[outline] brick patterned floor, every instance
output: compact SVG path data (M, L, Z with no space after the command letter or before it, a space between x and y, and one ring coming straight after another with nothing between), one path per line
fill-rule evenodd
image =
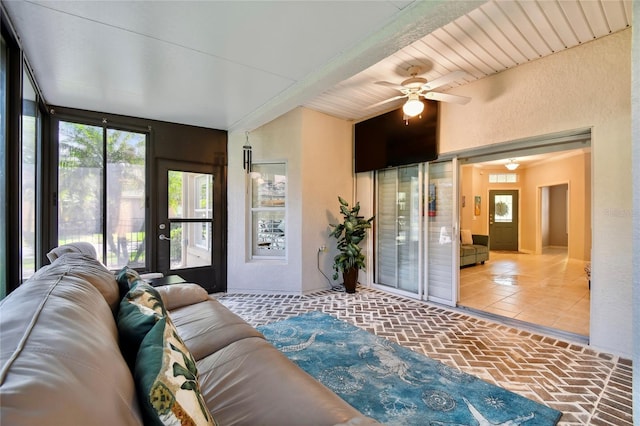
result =
M545 404L562 412L561 425L632 425L632 364L630 360L594 351L588 347L496 323L453 310L367 288L359 288L357 294L351 295L334 291L325 291L309 295L274 295L218 294L214 296L223 304L255 326L261 325L311 311L322 311L437 360L529 398Z

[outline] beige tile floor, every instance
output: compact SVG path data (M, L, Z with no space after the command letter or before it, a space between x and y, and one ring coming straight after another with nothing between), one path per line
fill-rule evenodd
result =
M589 335L590 293L587 276L584 269L587 262L569 259L565 248L547 248L541 255L491 251L490 260L483 265L479 264L460 269L460 296L459 305L481 311L585 336Z

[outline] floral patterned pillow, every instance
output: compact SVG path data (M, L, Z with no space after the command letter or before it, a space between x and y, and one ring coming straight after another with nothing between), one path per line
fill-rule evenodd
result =
M117 322L121 351L130 368L133 368L139 347L145 337L159 319L166 316L166 312L160 296L152 286L140 280L135 282L133 286L121 301L118 313Z
M195 361L176 331L175 327L169 317L162 317L147 334L141 343L135 365L134 377L145 424L154 425L217 425L206 406L199 387Z
M137 271L125 265L121 270L116 273L116 281L117 281L120 293L120 297L123 298L137 280L142 280Z

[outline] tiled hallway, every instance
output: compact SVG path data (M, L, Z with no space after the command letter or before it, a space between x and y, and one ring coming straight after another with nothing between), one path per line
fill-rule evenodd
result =
M503 325L455 310L370 289L359 288L357 293L353 295L328 290L314 294L301 296L220 294L215 296L225 305L255 326L275 321L311 311L322 311L437 360L563 412L559 425L632 425L632 368L630 360L595 351L586 346Z
M483 265L465 267L460 270L460 298L459 305L481 311L585 336L589 335L590 293L587 275L585 271L586 262L567 258L566 248L548 248L540 255L491 251L490 260Z

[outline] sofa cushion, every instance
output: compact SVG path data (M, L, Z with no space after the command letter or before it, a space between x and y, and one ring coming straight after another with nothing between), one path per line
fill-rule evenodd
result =
M476 252L476 248L472 245L468 245L462 246L461 244L460 249L460 253L461 257L470 256L475 256Z
M473 239L472 235L471 230L467 229L462 229L460 230L461 244L464 245L472 245L473 243Z
M78 253L85 254L97 260L97 253L94 246L88 242L75 242L66 244L56 247L47 253L47 257L50 262L54 262L57 258L66 253Z
M109 305L113 312L117 311L120 299L118 285L113 274L99 261L96 258L89 255L77 252L69 252L60 255L45 271L56 273L63 273L68 276L74 276L85 280L94 286L101 293L105 300Z
M165 310L160 296L155 289L143 281L139 280L134 283L134 285L120 302L120 308L118 313L117 324L120 341L120 345L123 355L132 368L135 363L135 359L142 341L146 335L160 319L166 316L166 310Z
M111 311L98 290L84 279L60 273L60 268L47 267L39 270L37 275L28 280L0 302L0 425L71 425L82 424L105 425L142 425L133 378L119 349L116 325Z
M156 289L160 295L167 310L171 310L207 300L209 296L206 290L202 287L193 283L182 283L178 284L168 285L156 287Z
M476 244L472 247L474 247L476 251L476 255L488 253L489 252L489 248L488 247L483 245L478 245Z
M152 425L178 424L187 425L213 425L214 422L206 406L199 387L195 361L178 335L168 316L160 319L147 334L141 343L135 365L135 382L145 424Z
M235 341L252 337L264 338L261 333L218 301L210 298L205 301L172 310L170 314L172 321L176 326L181 337L197 361L217 351Z
M205 358L197 362L201 388L208 408L220 424L269 425L289 426L306 425L331 425L344 422L363 415L334 393L300 368L264 339L253 337L236 341Z

